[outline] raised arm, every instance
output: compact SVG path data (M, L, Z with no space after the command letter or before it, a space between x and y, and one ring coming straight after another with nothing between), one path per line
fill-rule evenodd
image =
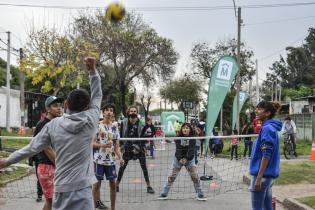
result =
M86 57L85 60L86 65L89 72L90 83L91 89L91 98L90 107L89 111L91 112L95 123L98 123L99 119L100 109L102 97L101 83L101 79L96 69L96 62L95 58L90 57Z
M50 124L47 124L41 131L41 132L36 135L28 145L18 150L13 153L6 159L0 159L0 169L10 165L18 162L26 158L34 155L40 152L46 148L51 144L50 136L48 130L49 130L48 125Z

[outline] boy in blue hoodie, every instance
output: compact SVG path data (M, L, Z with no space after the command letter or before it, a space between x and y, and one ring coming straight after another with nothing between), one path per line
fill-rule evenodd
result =
M262 121L262 128L259 133L258 137L254 144L252 155L250 161L250 173L252 176L250 190L251 190L252 210L272 210L272 186L275 179L279 176L280 168L280 143L278 133L282 127L282 123L278 121L272 119L275 115L280 109L281 105L278 103L262 101L256 106L256 118Z
M56 154L55 164L56 170L54 180L54 193L52 203L52 210L76 210L80 209L89 210L94 210L91 188L94 176L92 156L92 139L95 135L98 127L100 112L100 108L102 96L101 85L101 79L96 69L95 58L88 57L85 60L89 73L91 89L91 98L86 90L77 89L70 92L64 104L67 113L60 117L55 118L45 125L41 131L32 140L30 144L21 149L14 152L6 159L0 159L0 169L18 162L23 159L33 155L43 150L51 145Z

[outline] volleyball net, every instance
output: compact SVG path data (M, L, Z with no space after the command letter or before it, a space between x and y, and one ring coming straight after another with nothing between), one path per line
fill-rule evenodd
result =
M125 170L119 186L119 191L117 194L117 202L130 203L136 203L157 200L173 168L173 164L176 149L175 140L185 140L185 138L179 137L161 137L157 138L145 138L133 139L123 138L120 140L126 143L126 141L141 140L147 141L146 161L150 182L155 192L154 194L147 193L147 186L139 159L130 160ZM236 137L240 139L247 136L253 137L256 135L235 135L231 136L214 136L224 141L224 146L222 151L214 157L209 153L200 157L200 149L196 151L195 159L197 158L196 166L202 189L206 197L210 198L228 192L248 188L243 182L243 176L248 173L249 163L249 158L243 158L243 141L240 141L240 145L238 149L238 160L234 159L230 159L229 145L231 139ZM35 167L28 166L27 160L25 160L17 164L15 164L6 169L2 169L0 173L0 197L5 198L37 198L37 179L35 173ZM168 199L192 199L196 197L194 185L188 172L183 166L172 186L168 195ZM102 200L109 201L109 185L107 180L102 181L101 194ZM198 140L207 138L210 139L215 137L190 137L187 139L194 139ZM118 160L116 166L117 175L119 170ZM149 141L152 141L151 146L151 152ZM154 149L152 157L152 145ZM1 137L2 140L7 137Z

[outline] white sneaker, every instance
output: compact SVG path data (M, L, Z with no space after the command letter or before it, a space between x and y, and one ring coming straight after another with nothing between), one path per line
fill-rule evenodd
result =
M196 199L199 201L205 201L208 199L203 195L198 195Z
M168 196L167 195L162 193L158 198L158 200L167 200L168 198Z

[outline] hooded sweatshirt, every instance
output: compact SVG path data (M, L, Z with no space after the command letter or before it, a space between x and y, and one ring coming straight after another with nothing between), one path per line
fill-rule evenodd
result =
M79 190L91 186L94 174L93 170L92 153L92 139L95 135L97 131L99 119L102 95L100 78L97 72L93 73L90 73L91 93L91 102L88 110L76 113L65 114L61 117L55 118L51 122L47 123L40 133L33 138L29 145L11 154L6 162L9 164L13 164L27 157L35 154L41 151L51 144L56 154L56 171L54 179L54 191L58 193L63 192L69 192Z
M262 128L258 136L258 137L254 143L253 151L251 156L250 165L250 175L257 176L259 171L262 158L263 157L269 160L267 167L262 177L267 177L276 178L279 176L280 168L280 143L278 133L282 127L282 122L270 119L263 122Z

